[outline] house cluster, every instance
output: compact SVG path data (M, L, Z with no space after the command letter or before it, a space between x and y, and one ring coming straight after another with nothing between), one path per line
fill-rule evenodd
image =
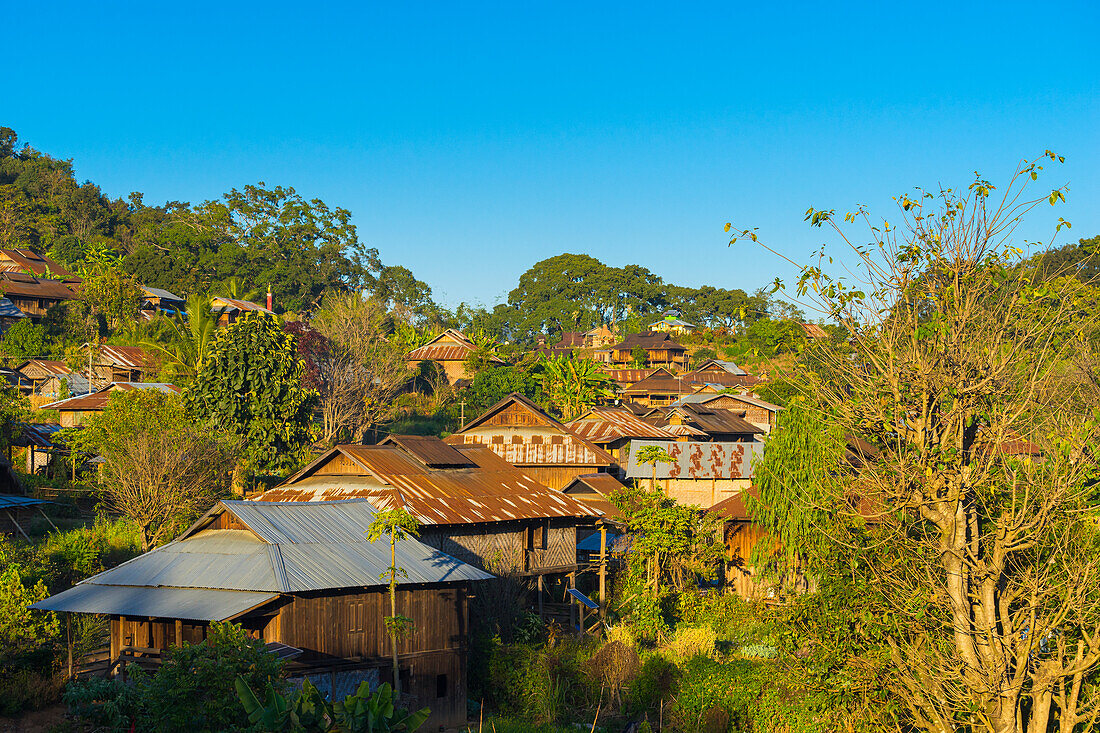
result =
M503 575L527 579L531 609L581 633L599 623L610 571L623 549L615 541L623 522L610 498L630 481L657 482L672 498L718 512L750 491L753 467L780 408L751 393L754 378L730 362L711 360L689 371L686 350L672 339L672 330L656 330L617 341L611 332L591 334L593 348L605 348L615 360L642 347L658 365L638 369L625 362L608 362L609 373L624 386L622 397L563 423L520 394L509 395L446 438L392 435L376 445L336 445L275 487L241 500L221 501L172 542L33 605L40 610L105 615L110 621L110 644L96 670L121 675L129 661L155 665L170 646L205 640L212 622L234 621L284 659L291 679L308 679L325 693L341 698L364 681L376 684L394 675L384 618L389 612L384 570L391 565L389 541L368 542L366 532L379 512L401 507L418 521L420 534L397 543L398 609L412 620L414 632L400 641L397 671L413 703L432 708L431 726L460 726L465 722L470 619L492 595L479 590ZM101 349L87 375L112 382L51 404L65 426L76 425L106 402L112 390L175 389L172 385L142 382L140 354ZM452 382L466 378L465 359L477 347L459 331L449 330L406 356L410 364L434 361ZM25 366L26 389L47 389L69 373L57 362ZM726 581L745 594L755 591L740 548L732 546ZM663 447L669 462L642 463L639 453L646 445ZM229 322L235 301L223 300L222 313Z

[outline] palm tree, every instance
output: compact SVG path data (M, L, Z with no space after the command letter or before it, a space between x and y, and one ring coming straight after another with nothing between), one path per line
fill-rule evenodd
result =
M200 370L208 355L213 342L219 314L211 310L209 297L196 294L189 297L186 306L186 319L179 316L168 319L172 330L167 344L146 340L142 345L159 353L167 358L168 366L181 376L192 377Z
M669 454L663 447L656 445L647 445L640 448L636 456L638 463L648 463L652 466L651 491L656 489L656 465L658 462L665 463L673 463L674 459Z

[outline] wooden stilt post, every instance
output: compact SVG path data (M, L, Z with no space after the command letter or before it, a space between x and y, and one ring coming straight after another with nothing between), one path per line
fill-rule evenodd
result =
M537 578L538 611L540 620L544 620L543 596L544 584L543 575L539 574Z
M175 645L177 648L182 647L182 622L180 619L176 619L174 623L175 639Z
M599 589L600 617L604 618L606 614L607 599L606 596L606 577L607 555L607 532L606 525L601 523L600 530L600 557L599 580Z
M576 612L576 603L574 603L572 597L567 594L567 598L569 599L570 619L570 625L575 627L577 623ZM575 573L569 573L569 588L575 588Z
M72 612L66 613L67 629L67 650L68 662L67 679L73 679L73 653L72 630Z

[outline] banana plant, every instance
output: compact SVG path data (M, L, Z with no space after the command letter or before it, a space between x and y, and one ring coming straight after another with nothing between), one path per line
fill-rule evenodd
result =
M407 732L415 731L421 727L430 715L430 709L424 708L415 712L395 708L392 687L387 683L383 683L372 695L367 682L362 682L356 694L348 696L343 702L334 705L337 726L337 730L348 733L387 733L400 731Z
M266 733L411 733L419 729L431 714L427 707L412 713L395 707L392 689L388 683L383 684L372 694L368 682L361 683L356 693L335 704L327 702L316 687L306 679L300 692L292 698L277 691L269 682L266 687L262 702L243 677L238 675L235 685L238 695L251 723Z

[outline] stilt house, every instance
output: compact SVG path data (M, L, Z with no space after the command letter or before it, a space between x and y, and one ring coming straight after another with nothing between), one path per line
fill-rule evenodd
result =
M72 588L31 606L41 610L104 614L110 618L109 670L116 674L130 659L156 663L168 647L204 641L212 621L232 621L291 658L286 671L291 680L306 678L336 700L354 691L364 679L373 686L392 678L392 664L384 617L389 615L388 587L380 577L390 565L390 544L385 538L373 543L365 537L376 512L365 499L333 502L277 503L222 501L175 541L83 581ZM407 575L398 579L397 610L412 619L414 632L399 643L399 667L413 708L428 706L432 712L429 726L456 726L466 722L467 585L492 576L409 537L396 545L397 564Z

